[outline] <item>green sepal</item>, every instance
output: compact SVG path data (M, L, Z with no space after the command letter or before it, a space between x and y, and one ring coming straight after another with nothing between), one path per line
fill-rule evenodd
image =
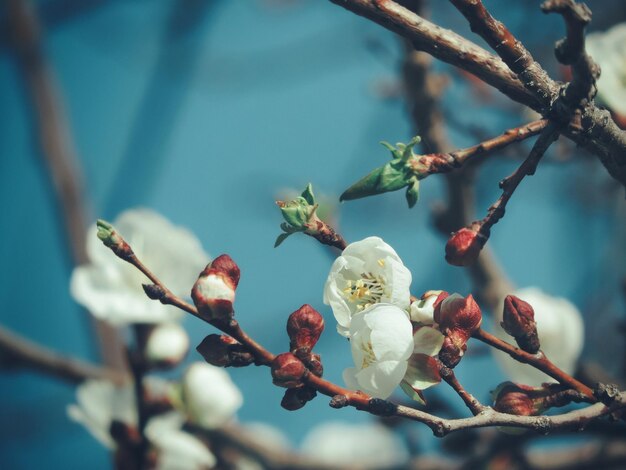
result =
M274 248L278 247L279 246L291 235L296 232L286 232L279 234L274 244Z
M426 405L426 401L420 391L419 393L415 390L406 382L403 381L399 384L404 393L411 399L422 405Z
M301 195L301 197L305 199L308 204L312 205L316 205L314 194L313 192L311 183L308 183Z
M419 179L414 176L408 186L406 192L406 197L409 208L413 208L419 199Z

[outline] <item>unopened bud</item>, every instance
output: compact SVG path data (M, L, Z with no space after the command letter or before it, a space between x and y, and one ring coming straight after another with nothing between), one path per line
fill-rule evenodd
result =
M310 372L319 377L322 377L323 373L323 366L321 362L321 356L318 354L309 354L306 358L301 358L306 366L310 371Z
M508 295L504 301L503 320L500 324L506 332L514 338L521 349L529 353L534 354L538 352L540 348L540 344L537 331L537 326L534 317L534 311L532 306L526 302L513 295Z
M533 388L528 386L517 384L510 382L503 382L493 393L495 410L504 413L521 416L534 416L539 414L542 410L538 407L535 399L531 396L534 390Z
M184 328L176 323L162 323L157 326L150 332L145 345L144 353L147 360L153 365L166 368L173 367L180 363L187 354L189 347L189 338Z
M466 227L452 234L447 243L445 249L446 254L445 259L449 264L457 266L466 266L475 262L481 250L488 239L480 231L480 225L475 223L468 228Z
M449 330L462 330L466 332L468 338L479 328L482 322L482 315L481 310L471 294L464 298L458 294L452 294L437 304L435 310L436 320L442 331Z
M310 352L317 342L324 328L324 320L321 314L309 305L305 304L290 315L287 324L287 332L290 338L290 348L292 352L297 353L297 351Z
M294 388L302 386L302 380L307 372L307 369L301 360L291 353L282 353L275 357L271 365L271 371L273 382L275 385L287 388Z
M237 286L237 282L226 272L216 268L213 268L211 263L202 271L198 279L192 288L191 295L195 305L200 313L209 320L219 320L226 321L231 319L233 315L233 305L235 298L235 290ZM239 279L237 274L236 281Z
M111 249L115 254L117 256L127 261L134 254L131 248L119 234L113 226L113 225L106 221L101 219L96 220L97 232L97 237L102 241L104 245Z
M254 357L245 346L241 344L233 338L227 335L223 335L211 334L204 338L202 342L195 348L209 364L220 367L241 367L249 365L254 362Z
M312 400L317 394L315 389L307 386L305 386L298 388L291 388L285 391L285 393L281 401L281 405L285 410L294 411L300 409L308 402Z
M463 334L459 335L446 336L438 355L440 360L446 367L453 368L460 362L467 348L466 341L467 343L467 339Z
M238 266L232 259L228 254L222 254L216 258L210 263L210 267L218 271L220 271L228 275L232 281L235 288L237 287L240 279L240 270Z

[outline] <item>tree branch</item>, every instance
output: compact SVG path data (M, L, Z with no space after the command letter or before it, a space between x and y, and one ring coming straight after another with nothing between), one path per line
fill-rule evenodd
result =
M120 384L129 379L125 374L116 370L98 366L66 356L60 354L50 349L41 346L17 335L6 328L0 327L0 364L9 369L18 369L22 368L40 372L46 375L64 380L74 384L78 384L89 379L105 379Z

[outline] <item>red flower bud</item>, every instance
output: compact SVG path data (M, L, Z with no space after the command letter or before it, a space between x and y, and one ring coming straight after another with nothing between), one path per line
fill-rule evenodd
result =
M191 292L191 296L198 311L209 321L216 320L227 321L231 319L233 315L233 305L235 298L235 291L237 284L226 272L212 268L210 263L202 272L193 287Z
M532 354L538 353L540 346L536 323L534 319L534 311L532 306L526 302L513 295L508 295L504 300L503 319L501 325L506 332L514 338L521 349Z
M523 385L519 385L511 382L505 382L498 387L494 393L494 409L499 412L521 416L534 416L540 414L541 410L536 407L535 400L531 397L532 393L535 389L531 387Z
M300 350L306 352L310 352L318 340L324 328L324 320L321 314L320 314L307 303L290 315L287 324L287 331L290 338L290 350L295 353Z
M302 386L302 380L306 373L308 372L303 362L291 353L282 353L275 357L271 365L271 371L273 382L275 385L287 388L296 388Z
M237 288L240 278L240 270L238 266L232 259L228 254L222 254L216 258L210 263L210 267L218 271L220 271L228 275L234 284L234 288Z
M479 328L482 322L482 315L481 310L471 294L464 298L457 293L447 297L438 304L436 302L435 312L436 320L443 332L447 330L463 330L468 338Z
M310 387L305 386L298 388L293 388L286 390L282 400L281 401L281 406L287 410L292 411L300 409L308 402L315 398L316 394L316 390Z
M467 339L463 334L458 335L446 336L438 356L440 360L446 367L453 368L460 362L467 348L466 343Z
M195 348L208 363L220 367L242 367L252 364L255 360L253 354L248 351L247 348L228 335L223 335L211 334L204 338L202 342Z
M469 228L465 227L452 234L447 243L445 248L446 260L449 264L457 266L466 266L475 262L482 248L487 241L487 237L480 233L480 224L472 224Z

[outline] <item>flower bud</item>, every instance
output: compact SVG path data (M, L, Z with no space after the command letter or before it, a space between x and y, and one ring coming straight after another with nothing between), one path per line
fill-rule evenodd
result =
M313 399L317 394L316 390L308 386L304 386L299 388L293 388L286 390L282 400L281 401L281 406L288 411L295 411L302 408L305 404Z
M231 319L233 315L233 305L235 298L235 291L237 284L226 272L213 268L211 262L202 272L193 287L191 292L191 296L199 312L210 321L213 320L220 320L227 321Z
M493 393L495 410L504 413L521 416L534 416L540 414L541 410L536 406L536 402L531 395L534 389L528 386L516 384L511 382L503 382Z
M99 218L96 222L97 230L97 236L103 243L106 246L112 250L114 254L122 259L127 260L134 255L133 251L126 241L121 237L112 224Z
M157 326L150 332L145 345L144 354L146 359L152 364L157 366L166 368L173 367L180 363L187 354L189 347L189 338L183 327L176 323L162 323Z
M463 334L461 329L461 334L448 336L445 337L440 351L438 356L440 360L446 367L453 368L460 362L467 348L466 341L467 343L467 337ZM458 329L454 331L458 333Z
M435 323L439 324L441 321L441 305L444 300L451 295L445 291L441 291L438 295L433 304L433 316Z
M452 234L447 243L445 248L446 260L449 264L457 266L466 266L474 263L488 238L480 232L480 224L474 223L469 228L465 227Z
M311 373L321 378L323 374L323 366L321 362L321 356L318 354L309 354L307 357L303 358L298 357L303 360L304 363Z
M297 354L297 351L310 352L317 342L324 328L324 319L318 312L309 305L305 304L290 315L287 324L287 332L290 338L290 347L291 351Z
M458 294L453 294L448 296L438 303L436 302L436 320L442 331L449 330L463 330L468 338L479 328L482 322L482 315L481 310L471 294L464 298Z
M228 335L223 335L211 334L204 338L202 342L195 348L209 364L220 367L242 367L247 366L253 363L255 359L252 353L249 352L247 348Z
M216 258L210 263L210 267L218 271L220 271L228 275L232 281L236 290L240 279L240 270L238 266L232 259L228 254L222 254Z
M508 295L505 299L504 303L503 318L501 325L506 332L514 338L521 349L532 354L537 353L540 348L540 344L537 331L537 325L534 318L534 310L532 306L526 302L513 295Z
M296 356L291 353L282 353L275 358L271 365L271 371L273 382L275 385L287 388L294 388L302 386L302 379L307 372L305 365Z

